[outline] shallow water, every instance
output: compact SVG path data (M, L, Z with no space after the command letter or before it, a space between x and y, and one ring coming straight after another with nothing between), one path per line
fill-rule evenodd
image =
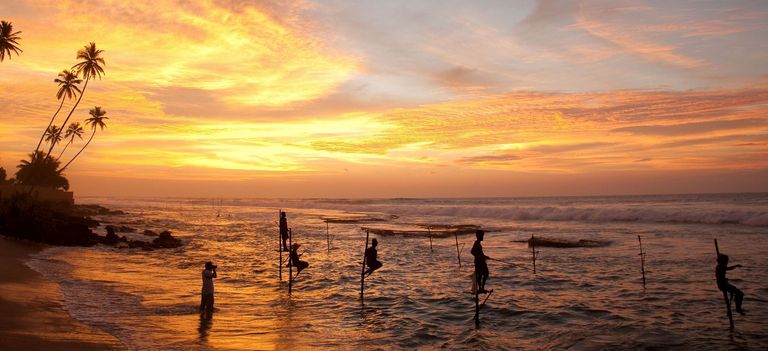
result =
M49 248L28 263L61 286L67 309L75 318L117 336L129 350L374 349L648 349L768 349L768 194L740 194L730 195L502 199L238 200L83 198L78 203L97 203L129 214L101 217L105 224L124 224L141 230L170 230L187 243L182 249L147 251L109 248ZM384 266L365 282L365 302L359 297L361 262L365 241L363 226L413 231L444 224L476 224L490 230L483 244L487 255L513 264L490 261L489 288L496 289L481 311L481 327L473 325L474 299L470 290L472 236L458 236L462 266L458 262L455 237L433 238L421 235L379 237L379 256ZM731 255L731 262L745 267L728 273L733 284L745 290L747 317L735 316L736 332L729 333L722 297L715 285L713 237L719 239L721 251ZM287 209L289 224L310 266L297 279L290 295L287 290L287 269L278 280L277 208ZM210 322L201 321L197 313L203 262L213 260L219 267L215 285L217 310ZM533 235L549 238L607 240L612 245L598 248L541 248L533 275L530 251L522 241ZM362 217L387 218L381 223L332 223L327 226L333 249L328 250L324 217ZM637 236L641 234L646 252L647 285L642 286Z

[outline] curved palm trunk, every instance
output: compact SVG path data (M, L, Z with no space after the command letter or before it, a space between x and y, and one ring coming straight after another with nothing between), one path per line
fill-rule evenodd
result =
M70 140L65 146L58 157L57 156L56 161L58 161L63 155L63 154L71 143L72 143L72 140Z
M64 171L81 153L89 144L95 135L96 129L94 126L93 131L91 136L87 142L70 161L57 171L60 173Z
M62 128L65 128L68 121L75 110L79 104L86 90L88 82L89 82L90 76L88 76L85 81L83 88L79 97L77 101L72 108L64 122L62 124ZM50 157L50 155L55 145L53 142L47 153ZM59 131L59 136L61 133L61 131Z
M56 117L60 111L63 106L64 101L63 97L60 105L52 117L52 118L49 123L49 124L44 130L39 141L35 150L35 152L39 151L39 149L41 145L44 138L46 132L50 127L53 123Z

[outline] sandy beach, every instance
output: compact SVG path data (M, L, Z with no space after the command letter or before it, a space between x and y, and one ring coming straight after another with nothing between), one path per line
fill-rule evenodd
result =
M118 340L110 335L80 323L71 317L63 307L58 286L46 280L42 276L25 265L24 261L32 254L41 250L43 246L10 239L0 236L0 299L0 344L3 350L121 350Z

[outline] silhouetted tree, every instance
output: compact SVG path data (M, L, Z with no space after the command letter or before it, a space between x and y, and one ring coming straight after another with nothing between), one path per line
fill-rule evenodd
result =
M82 136L85 130L81 127L79 122L75 122L71 123L67 130L66 130L64 138L69 140L65 146L62 150L60 154L55 160L59 160L64 153L68 147L74 140L75 136L82 140Z
M63 70L54 81L59 85L59 89L56 95L57 99L62 100L58 108L52 117L48 125L44 131L35 150L38 151L48 128L50 128L63 105L64 101L64 97L70 99L81 92L77 85L82 82L74 71Z
M18 42L21 38L18 36L21 32L20 31L14 32L13 31L12 23L4 21L0 21L0 62L4 61L6 54L10 60L11 56L11 52L15 52L18 56L20 52L24 52L18 46Z
M57 142L61 141L60 128L54 125L49 127L46 131L45 136L45 140L50 143L51 143L51 149Z
M68 190L69 186L68 180L61 175L61 171L57 170L60 164L59 162L39 151L29 154L30 160L21 160L17 168L19 169L16 174L16 179L21 185L41 186L57 188Z
M104 116L108 113L100 107L97 106L90 110L89 109L90 118L86 119L86 125L90 125L92 129L92 134L87 142L69 162L63 167L58 172L63 172L81 153L90 143L95 135L96 129L98 126L102 131L106 126L105 120L110 118Z
M6 182L7 174L6 170L2 167L0 167L0 184L2 184Z
M98 50L95 43L91 42L82 49L78 51L77 58L83 60L72 67L78 74L82 73L85 80L85 82L79 97L61 126L64 127L79 104L84 94L90 79L96 77L100 78L104 71L101 65L105 65L104 59L100 56L103 50ZM49 156L53 148L52 145L48 152Z

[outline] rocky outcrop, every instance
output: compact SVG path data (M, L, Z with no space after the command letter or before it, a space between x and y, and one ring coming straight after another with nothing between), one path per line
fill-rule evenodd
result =
M73 205L71 210L73 214L84 216L107 215L123 215L127 213L119 210L111 210L105 207L99 205L93 204L85 204L81 205Z
M125 236L119 237L115 234L115 230L113 226L107 226L107 234L101 242L103 244L113 246L120 248L140 248L145 250L149 250L180 247L183 243L180 239L173 237L170 231L166 230L158 234L153 235L157 237L151 242L140 240L128 240ZM145 230L145 236L146 232L155 233L150 230Z
M154 248L176 248L181 246L182 242L181 240L172 236L170 231L167 230L160 233L157 238L152 241Z
M581 239L577 241L561 239L554 239L546 238L532 237L532 238L519 242L527 242L529 247L535 246L536 247L570 248L601 247L609 246L612 242L608 241Z
M22 194L0 201L0 234L12 237L56 245L69 246L90 246L100 242L99 236L92 232L90 228L99 224L92 219L70 213L70 206L59 206L37 201L29 195Z
M62 246L91 246L99 243L111 246L141 248L147 250L167 248L174 248L182 246L182 241L172 236L168 230L161 233L151 242L136 240L130 240L124 236L118 236L115 232L135 232L136 229L125 226L107 226L107 236L100 236L90 229L99 226L99 222L88 217L83 213L108 214L123 214L118 211L113 211L97 205L59 206L39 202L30 196L22 194L14 197L0 200L0 234L12 237Z
M123 225L117 226L112 225L108 225L107 228L107 229L112 228L114 231L124 233L130 233L135 232L138 230L137 229Z

